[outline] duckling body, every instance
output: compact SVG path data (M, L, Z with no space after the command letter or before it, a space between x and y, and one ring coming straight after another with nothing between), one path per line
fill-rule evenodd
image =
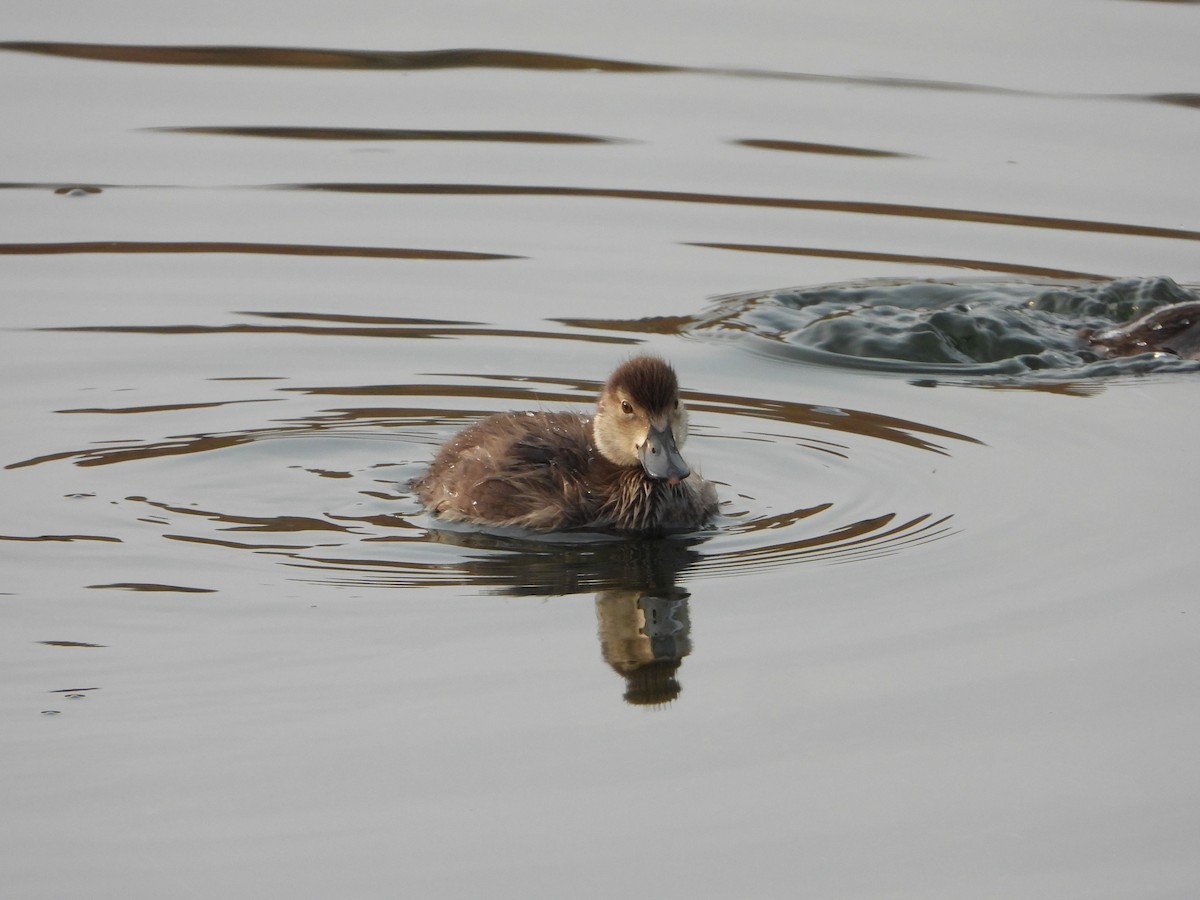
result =
M614 371L600 396L594 417L557 411L496 414L463 430L440 449L426 473L412 484L425 508L442 518L494 526L517 526L539 531L588 529L652 535L698 529L717 511L715 486L692 473L678 451L687 434L687 413L679 399L675 372L661 358L644 356L631 359Z
M1084 337L1091 345L1109 356L1125 356L1151 352L1166 352L1191 360L1200 360L1200 302L1184 302L1157 309L1131 322L1102 331L1085 333Z

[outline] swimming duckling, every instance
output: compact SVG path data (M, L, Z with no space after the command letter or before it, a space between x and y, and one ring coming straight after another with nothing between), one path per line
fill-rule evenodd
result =
M679 451L687 436L687 411L680 400L676 375L670 364L655 356L636 356L612 372L599 398L594 416L562 412L499 413L470 426L443 446L425 474L412 483L424 507L444 519L496 526L517 526L540 531L587 529L652 535L698 529L717 511L715 486L693 474Z
M1125 356L1151 352L1168 352L1188 360L1200 360L1200 302L1183 302L1159 308L1133 321L1101 331L1086 331L1081 334L1090 344L1108 356Z

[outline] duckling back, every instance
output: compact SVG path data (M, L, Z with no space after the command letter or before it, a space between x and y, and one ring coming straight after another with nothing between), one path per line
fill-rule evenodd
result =
M581 474L587 472L592 451L590 417L571 413L528 412L493 415L461 432L443 446L425 474L412 484L422 502L432 513L449 520L546 530L581 526L594 515L595 501L587 495Z
M1200 302L1185 302L1159 308L1133 321L1099 332L1087 332L1083 335L1094 348L1101 349L1111 356L1120 356L1151 352L1168 352L1190 360L1200 359Z

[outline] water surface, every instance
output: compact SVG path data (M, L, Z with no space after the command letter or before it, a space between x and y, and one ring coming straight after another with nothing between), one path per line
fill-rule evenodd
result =
M133 0L101 11L82 3L11 10L0 55L6 134L0 245L6 426L0 439L3 642L1 847L13 896L557 896L1186 897L1196 894L1197 610L1191 582L1197 382L1193 366L1160 357L1104 368L1077 354L1076 332L1146 307L1028 304L1030 287L1092 298L1115 280L1169 278L1184 291L1198 285L1196 4L1081 0L963 11L954 4L610 4L599 10L355 6L332 17L315 4L163 10ZM444 439L484 414L511 409L587 409L611 367L640 350L673 360L693 416L688 461L718 484L722 512L710 530L665 541L546 539L445 528L422 512L406 487ZM983 362L848 354L804 336L814 310L879 337L868 313L881 290L920 297L916 322L933 316L930 289L1018 330L1036 313L1035 343Z

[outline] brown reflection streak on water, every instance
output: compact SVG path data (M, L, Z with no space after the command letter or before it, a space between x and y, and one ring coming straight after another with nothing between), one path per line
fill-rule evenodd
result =
M0 50L100 61L168 65L189 65L416 71L444 69L492 68L540 71L656 74L675 73L773 79L959 92L964 91L1016 95L1032 93L992 86L921 79L848 76L735 68L680 66L531 51L460 48L420 51L381 51L305 48L213 46L126 45L60 42L13 41L0 43Z
M1183 94L1117 95L1071 94L1023 90L990 85L916 78L854 76L739 68L671 65L532 51L480 48L458 48L416 51L392 51L289 47L153 45L130 45L71 42L9 41L0 43L0 50L104 62L173 65L405 71L487 68L547 72L581 72L643 74L685 74L853 85L897 89L980 93L1009 96L1115 99L1193 106L1195 101L1178 102ZM1158 0L1158 2L1185 2L1189 0Z
M239 542L192 535L182 535L166 533L161 535L166 540L207 545L239 550L270 551L284 550L283 551L303 550L308 548L308 544L272 544Z
M414 325L401 327L368 327L372 317L343 317L311 316L304 314L269 314L257 313L252 315L284 319L292 318L325 321L362 321L362 325L327 326L238 324L226 325L154 325L60 326L37 329L43 331L176 335L243 334L268 334L417 339L442 339L477 337L568 340L624 345L641 343L638 339L609 336L576 335L518 329L471 327L474 323L445 323L437 327L425 325L436 320L411 320ZM405 321L379 319L383 322Z
M268 402L279 402L281 398L260 398L254 399L198 403L169 404L133 407L97 408L77 408L53 410L60 414L133 414L177 411L216 408L240 404Z
M533 387L524 388L520 387L466 386L459 384L417 384L413 385L378 385L280 388L280 390L318 396L392 396L453 397L530 402L551 402L570 403L579 402L579 397L568 393L548 391Z
M428 427L471 421L488 414L479 410L450 411L441 409L380 408L372 409L335 410L320 419L306 419L299 425L288 428L274 428L227 435L199 435L156 442L50 453L5 465L4 469L16 469L59 461L70 461L81 467L98 466L217 451L261 440L312 436L332 427L369 422L372 426L387 427L389 419L404 416L404 425ZM0 540L118 540L113 538L78 535L23 537L0 535Z
M1200 241L1200 231L1164 227L1026 214L866 201L828 200L706 193L702 192L539 185L510 185L441 183L324 182L230 186L252 190L287 190L343 193L476 196L529 196L622 199L626 200L723 205L967 222L983 224L1194 241ZM124 189L193 189L187 185L103 184L82 186L76 183L34 182L0 182L0 189L16 190L93 191ZM385 253L413 253L454 254L466 251L409 251L386 248L332 248L336 250L378 250ZM520 259L525 257L496 254L478 254L467 257L447 256L438 258ZM1 247L69 247L83 244L14 244ZM40 252L104 252L100 249L91 250L47 249ZM115 246L121 242L90 242L95 247ZM1192 100L1200 106L1200 94ZM140 246L154 246L141 241ZM38 252L30 250L6 252ZM185 252L164 250L158 252Z
M187 454L208 452L247 443L252 437L245 434L215 436L205 435L144 445L128 445L114 448L90 449L52 453L8 464L4 469L15 469L62 460L73 460L77 466L84 467Z
M336 257L446 260L459 261L513 259L522 258L510 255L464 251L398 248L232 242L209 242L94 241L88 242L14 243L0 244L0 254L13 255L91 254L108 253L118 254L197 253L255 254Z
M405 424L433 426L449 421L469 420L487 414L476 410L456 412L437 409L421 410L407 409L337 410L325 417L300 420L302 424L286 428L273 428L223 435L204 434L141 444L125 444L115 447L82 449L45 454L5 465L4 469L16 469L59 461L71 461L79 467L97 466L216 451L257 441L292 436L312 436L347 422L358 424L363 420L369 420L372 425L386 426L388 417L407 416Z
M425 318L384 316L376 315L370 316L342 314L282 311L258 311L248 310L237 313L248 317L327 322L397 326L456 326L479 325L484 323L476 321L448 320Z
M93 331L102 334L135 335L313 335L325 337L390 337L423 338L478 337L513 337L546 338L558 341L579 341L624 344L641 343L633 338L573 335L558 335L548 332L481 328L441 329L339 328L317 328L313 326L229 325L64 325L35 330L40 331Z
M572 327L591 329L613 330L666 335L677 335L682 334L699 320L694 316L652 316L639 319L627 320L617 320L574 318L555 318L550 320Z
M1188 108L1200 109L1200 94L1180 93L1154 95L1148 98L1164 104L1180 106ZM1193 0L1193 2L1200 2L1200 0Z
M0 541L29 542L61 542L90 541L116 543L122 543L121 539L115 537L99 535L70 534L64 535L52 535L45 534L34 536L0 535Z
M305 516L275 516L261 517L241 516L194 508L177 506L136 496L127 498L130 502L139 502L168 513L205 519L222 523L228 527L219 530L231 532L296 532L327 531L345 533L352 533L355 529L325 519Z
M808 508L795 510L772 516L759 517L753 522L754 530L769 530L789 527L804 519L827 511L832 508L833 503L824 503Z
M182 126L148 128L147 131L224 136L337 141L434 141L548 144L603 144L626 143L620 139L567 133L505 130L436 130L371 128L256 126Z
M217 593L215 589L153 583L119 582L117 583L86 585L89 589L124 590L143 592L162 592L195 594L200 593Z
M559 186L425 183L336 183L276 184L277 189L386 194L434 194L494 196L551 196L584 197L775 208L970 222L974 223L1200 241L1200 231L1044 216L878 202L804 199L673 191Z
M0 49L87 60L148 64L341 69L424 70L468 68L498 68L558 71L593 71L641 73L687 71L678 67L551 53L488 49L454 49L419 51L377 51L271 47L131 45L55 42L13 41L0 43Z
M924 434L975 444L983 443L972 437L944 429L869 412L845 409L832 410L814 405L785 401L683 392L691 411L746 416L761 420L782 421L801 426L822 428L874 438L946 455L945 448L917 436Z
M752 148L791 152L881 158L916 158L909 154L875 149L817 143L768 139L739 139L731 142L735 144Z
M961 268L1018 275L1090 280L1103 280L1105 276L1094 273L1087 273L1070 270L970 259L835 249L708 242L687 242L685 246L691 246L745 252L859 260L877 262L897 262L906 264Z

